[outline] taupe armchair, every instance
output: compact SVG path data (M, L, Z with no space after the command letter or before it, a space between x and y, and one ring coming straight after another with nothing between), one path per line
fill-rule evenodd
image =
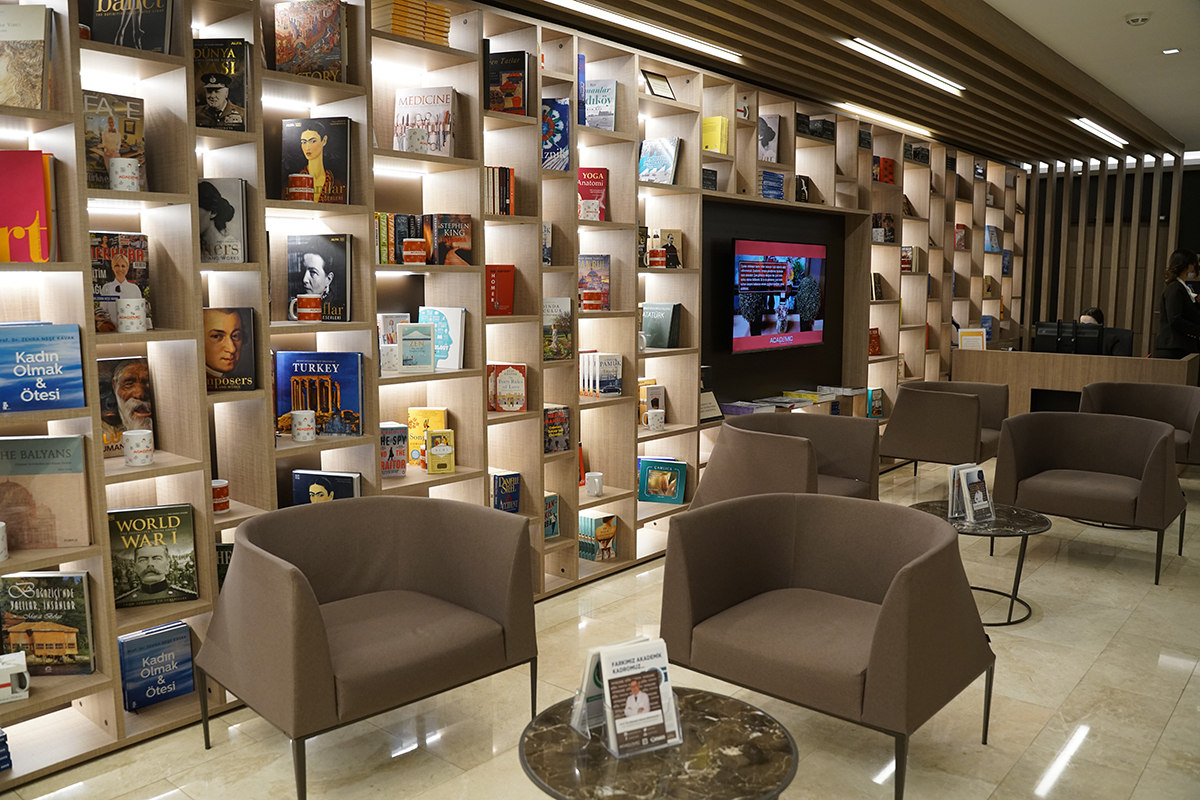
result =
M1004 421L995 472L994 500L1041 513L1112 525L1157 531L1155 585L1159 583L1165 528L1179 516L1179 550L1182 555L1186 502L1175 470L1175 429L1165 422L1120 415L1066 412L1036 412L1017 415Z
M1174 429L1175 458L1178 465L1200 464L1200 387L1184 385L1120 382L1096 382L1083 387L1079 410L1083 412L1131 416L1157 420L1170 424Z
M923 381L902 384L881 440L880 451L881 456L914 460L914 475L920 461L948 464L982 463L996 454L1002 422L1008 416L1009 394L1008 385L952 381Z
M794 493L815 493L818 489L817 457L814 445L809 439L738 427L726 422L721 427L718 439L688 507L695 508L732 498L771 492ZM745 416L772 418L786 415L765 413Z
M661 631L673 663L894 736L896 749L895 798L903 798L909 736L974 680L986 672L983 735L986 744L995 657L991 651L959 555L957 534L947 522L902 506L811 494L773 494L731 499L671 517L664 578Z
M237 528L235 552L206 636L195 662L206 749L209 745L206 673L291 738L298 800L306 798L305 741L312 736L451 689L523 663L531 665L531 713L536 711L536 654L528 518L456 501L424 498L368 497L283 509L250 519Z

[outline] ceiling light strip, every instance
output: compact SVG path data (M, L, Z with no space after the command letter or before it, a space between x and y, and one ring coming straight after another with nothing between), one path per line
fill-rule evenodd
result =
M1119 147L1123 147L1130 142L1118 136L1114 133L1086 118L1073 118L1072 122L1096 136L1106 141Z
M931 131L893 117L850 103L834 103L835 106L850 113L877 121L885 125L910 132L925 137L932 137Z
M960 95L965 91L965 87L914 63L898 55L877 46L861 38L855 38L841 42L846 46L883 64L951 94Z
M655 37L671 43L677 44L727 60L741 63L742 54L672 31L653 25L643 21L575 0L546 0L547 3L584 15Z

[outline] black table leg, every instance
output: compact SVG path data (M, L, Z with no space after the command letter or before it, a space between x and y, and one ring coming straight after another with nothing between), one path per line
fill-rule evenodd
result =
M1007 621L1011 623L1015 602L1017 601L1018 593L1026 552L1028 536L1026 535L1021 537L1021 542L1016 567L1013 587L1010 599L1010 604Z

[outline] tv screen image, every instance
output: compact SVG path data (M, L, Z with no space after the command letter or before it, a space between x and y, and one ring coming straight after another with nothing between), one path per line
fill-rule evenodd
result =
M737 353L818 344L823 341L826 247L822 245L736 239L734 243L734 313L732 323L732 352Z

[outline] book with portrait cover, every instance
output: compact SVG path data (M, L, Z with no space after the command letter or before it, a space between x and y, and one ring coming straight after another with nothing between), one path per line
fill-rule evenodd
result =
M226 391L252 391L258 388L256 372L254 309L250 307L203 308L203 337L205 353L206 387L209 392Z
M322 322L351 322L352 273L352 237L348 234L304 234L287 236L287 266L289 306L288 319L296 319L291 301L299 294L321 294Z
M195 105L197 127L239 131L247 131L246 92L249 81L249 44L246 39L193 39L193 68L196 90Z
M422 220L428 263L436 265L473 265L472 244L472 217L468 214L433 213L424 215Z
M80 346L80 331L77 325L55 325L31 323L0 326L0 413L7 413L84 407L83 377Z
M528 115L529 93L531 87L530 56L526 51L489 52L486 59L487 107L489 111L521 115Z
M87 546L90 540L87 502L88 488L85 471L83 436L22 436L18 437L0 437L0 519L6 523L7 543L10 550Z
M275 351L276 431L281 434L291 434L291 411L296 410L312 410L316 412L316 434L323 435L362 436L363 432L362 421L362 352Z
M614 131L617 93L617 81L612 78L602 80L589 80L584 82L584 114L586 126L592 127L602 130Z
M349 203L350 185L350 164L352 139L350 135L351 120L347 117L331 117L327 118L285 119L282 123L282 166L279 198L285 198L289 174L308 174L314 177L313 202L345 205Z
M457 98L456 90L451 86L397 89L395 97L392 150L451 157L455 156L455 138L454 134Z
M149 244L147 235L142 233L94 231L89 233L92 276L93 307L95 328L98 333L116 332L116 300L143 298L146 302L147 327L153 329L152 310L150 301Z
M93 41L139 50L166 54L170 53L171 14L174 3L169 0L91 0L90 4L85 1L84 6L90 5L91 17L91 37Z
M577 175L578 219L589 221L608 221L606 212L608 169L603 167L578 167Z
M127 430L153 430L153 393L147 359L143 356L97 359L103 454L105 458L123 456L122 433Z
M569 97L561 98L543 98L541 102L541 161L543 169L562 171L568 171L570 167L570 120Z
M207 178L199 181L197 215L202 263L246 263L247 259L245 202L246 180L239 178Z
M598 662L603 689L603 704L606 726L606 746L620 757L682 743L681 726L669 675L667 649L662 638L600 649Z
M758 119L757 132L757 157L759 161L774 163L778 162L781 128L781 116L777 114L760 114Z
M46 185L46 161L42 152L35 150L0 150L0 174L4 174L6 185L17 190L3 192L0 197L0 262L44 263L57 257L53 250L54 234L50 209L47 202ZM0 6L0 8L14 8L14 6Z
M293 505L304 505L361 496L361 472L341 472L317 470L294 469L292 475Z
M274 45L276 71L337 82L346 82L343 60L343 44L346 40L345 4L339 0L298 0L294 2L281 2L274 5L275 36Z
M111 510L108 514L115 606L121 608L197 600L197 592L193 508L187 503Z
M139 161L140 190L147 190L145 147L145 104L142 98L85 90L83 96L85 162L87 189L110 189L108 163L111 158L133 158Z
M46 109L48 104L51 47L52 9L42 5L6 5L0 6L0 105L19 108Z
M179 620L164 625L118 636L118 649L122 679L123 708L130 712L194 691L194 679L192 665L191 630L185 622Z
M641 144L638 167L638 181L666 184L673 184L679 152L680 142L679 137L665 137L643 140Z
M90 610L89 575L86 571L38 571L34 572L16 572L0 577L0 610L3 616L3 649L5 653L25 652L27 669L32 677L89 674L94 672Z

